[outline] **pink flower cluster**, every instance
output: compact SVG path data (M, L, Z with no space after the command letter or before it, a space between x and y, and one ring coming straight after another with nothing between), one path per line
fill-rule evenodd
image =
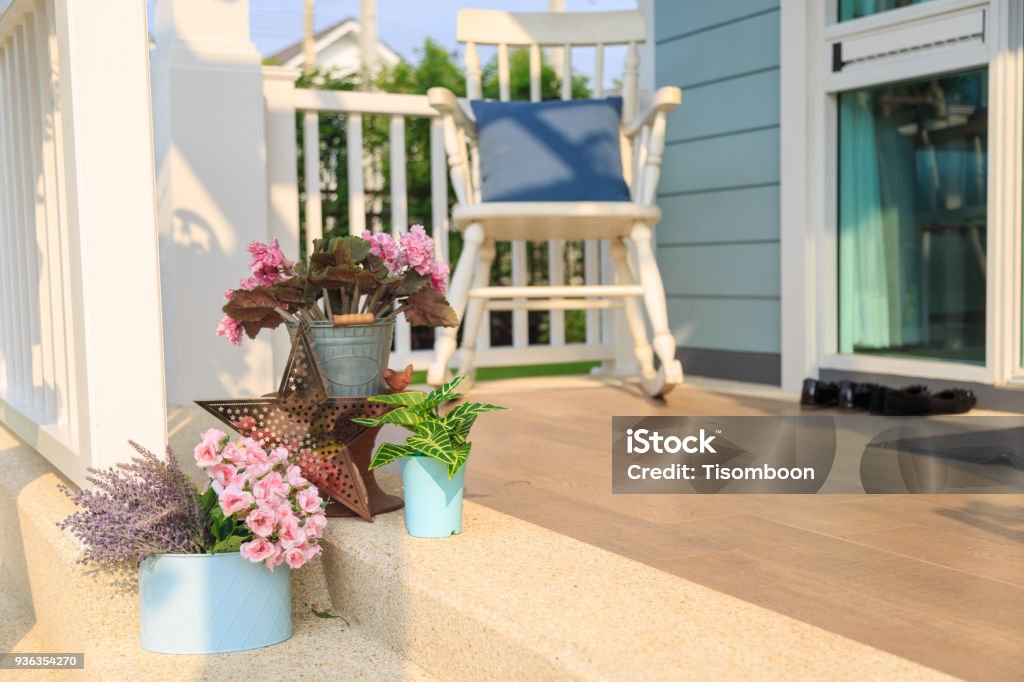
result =
M408 233L401 235L398 242L388 235L383 233L372 234L368 229L363 234L363 238L371 243L370 252L382 259L392 275L399 274L407 268L413 269L421 275L430 275L431 279L430 286L440 292L445 293L449 269L446 263L434 260L435 245L431 237L427 235L422 225L413 225Z
M286 278L287 271L290 266L285 259L277 238L272 238L269 243L254 241L249 245L247 249L251 256L249 266L251 274L249 278L240 281L238 289L250 291L259 286L270 286ZM241 323L224 314L217 328L217 335L227 338L233 345L240 345L242 339L243 329ZM234 295L236 290L230 290L225 291L225 299L231 299Z
M315 486L303 477L298 466L290 463L290 454L284 447L266 451L260 442L250 438L243 438L237 443L230 441L224 433L216 429L209 429L201 435L202 441L193 449L196 464L206 470L211 479L211 487L216 491L220 508L226 517L233 517L244 524L253 534L253 539L241 545L240 551L243 558L256 563L263 561L271 570L283 562L295 570L321 553L319 540L326 525L324 503Z

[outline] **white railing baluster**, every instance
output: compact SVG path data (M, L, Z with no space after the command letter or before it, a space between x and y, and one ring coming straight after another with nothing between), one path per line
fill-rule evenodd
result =
M15 326L14 321L14 308L15 304L12 265L12 253L10 248L0 248L0 316L0 396L12 396L15 382L15 369L13 363ZM0 39L0 196L6 198L11 197L13 190L14 169L8 158L10 121L4 103L11 99L10 84L6 69L7 55L4 42ZM11 214L12 202L7 200L0 202L0 244L13 244L13 233L15 222Z
M391 115L389 125L390 171L391 184L392 234L396 239L408 231L408 215L406 173L405 118L400 115ZM397 322L395 329L395 353L401 356L407 356L411 351L411 328L404 317Z
M534 102L541 102L542 67L541 50L539 44L533 42L530 46L530 100Z
M15 291L18 302L18 316L16 323L21 327L22 333L18 335L18 358L20 373L20 383L17 397L26 403L34 403L35 367L33 360L31 340L36 326L34 316L36 312L30 302L35 295L30 283L28 251L25 228L29 223L27 200L30 194L27 188L27 161L23 134L26 124L20 106L25 97L22 82L24 62L21 52L21 31L19 26L8 45L13 60L10 65L13 88L11 121L13 125L12 147L15 170L15 191L13 199L16 207L15 242L14 246L16 282Z
M314 240L323 239L323 223L322 208L320 162L319 115L315 112L306 112L303 118L303 150L305 187L306 193L305 210L306 254L312 254Z
M41 4L36 25L37 77L39 85L39 102L42 113L43 137L40 151L42 160L43 178L43 198L46 203L46 240L42 250L51 300L50 314L54 383L52 388L54 414L58 424L66 424L68 419L67 408L67 359L68 351L64 329L64 293L61 278L60 210L55 147L53 97L54 87L50 51L50 11L46 2Z
M77 254L71 239L69 195L67 185L68 168L64 153L65 146L64 119L60 96L63 70L60 59L61 49L58 36L56 11L53 5L48 3L47 23L50 89L53 109L52 131L58 210L56 230L59 247L59 262L60 288L64 295L63 316L61 325L65 357L66 373L63 395L67 433L78 434L83 432L82 420L85 414L81 386L84 380L81 374L81 367L77 362L78 337L76 327L76 311L72 303L74 299L75 273L74 259Z
M350 113L347 119L346 125L347 133L346 137L347 163L349 232L353 235L362 235L366 225L366 213L364 181L364 160L362 118L362 113Z
M562 67L561 99L566 100L572 99L572 68L571 64L572 58L571 54L572 50L571 45L567 44L561 49Z
M595 286L600 284L600 240L586 240L585 244L584 261L584 283L589 286ZM599 343L601 334L600 325L600 313L597 309L586 310L585 343Z
M601 269L602 257L608 247L608 241L588 240L585 244L585 252L584 277L586 285L598 285L602 283L602 273ZM605 47L603 43L598 43L595 48L594 98L604 98L604 75ZM585 342L589 344L599 343L602 339L601 314L598 310L586 310Z
M391 193L392 231L395 236L401 235L408 231L408 202L406 172L405 119L402 115L391 116L389 130Z
M56 415L55 391L56 387L55 358L52 318L54 293L50 283L47 228L47 195L43 162L45 132L43 125L45 118L42 107L38 28L40 18L37 12L26 17L25 34L25 44L27 95L26 107L29 123L27 134L30 149L31 187L33 211L33 228L30 232L29 241L34 257L33 279L37 283L39 324L38 331L38 353L40 357L41 381L37 391L40 401L41 414L48 420Z
M512 269L511 277L513 286L524 286L528 284L529 276L526 255L526 242L520 241L513 241L511 247ZM524 310L514 310L512 314L513 327L512 332L513 347L522 348L529 345L528 311Z
M510 97L510 79L509 50L507 44L501 43L498 47L498 63L499 85L499 97L501 101L509 101Z

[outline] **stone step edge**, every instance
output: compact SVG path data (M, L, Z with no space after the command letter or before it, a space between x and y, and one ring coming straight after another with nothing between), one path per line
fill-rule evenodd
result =
M680 679L794 679L874 678L879 679L952 679L939 672L540 527L467 501L462 535L437 540L413 538L406 534L402 511L377 517L372 525L359 519L332 519L325 537L324 584L336 609L374 632L376 637L436 676L457 679Z

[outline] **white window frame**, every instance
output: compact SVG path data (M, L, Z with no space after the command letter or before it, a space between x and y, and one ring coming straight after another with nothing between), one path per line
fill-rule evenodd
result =
M824 369L922 377L992 384L1024 384L1024 368L1021 363L1022 293L1021 221L1024 60L1021 47L1024 42L1024 0L934 0L841 23L835 22L837 0L781 0L780 190L782 274L782 387L796 390L804 376L815 376ZM980 67L989 67L987 274L986 291L986 365L838 352L837 234L838 230L837 99L841 91ZM923 36L935 26L975 26L980 11L984 11L983 37L945 44L921 53L896 54L832 73L832 43L876 36Z

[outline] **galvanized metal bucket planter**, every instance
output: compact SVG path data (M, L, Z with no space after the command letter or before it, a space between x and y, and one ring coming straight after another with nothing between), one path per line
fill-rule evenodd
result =
M330 394L336 397L356 397L377 395L384 392L383 370L388 367L396 319L392 318L371 324L334 326L330 321L316 321L307 323L316 353L327 381ZM293 335L296 327L289 325L289 332Z
M140 643L143 649L167 654L202 654L223 653L260 648L287 640L292 635L290 569L282 563L272 572L262 563L250 562L235 552L220 554L161 554L143 561L139 567Z

